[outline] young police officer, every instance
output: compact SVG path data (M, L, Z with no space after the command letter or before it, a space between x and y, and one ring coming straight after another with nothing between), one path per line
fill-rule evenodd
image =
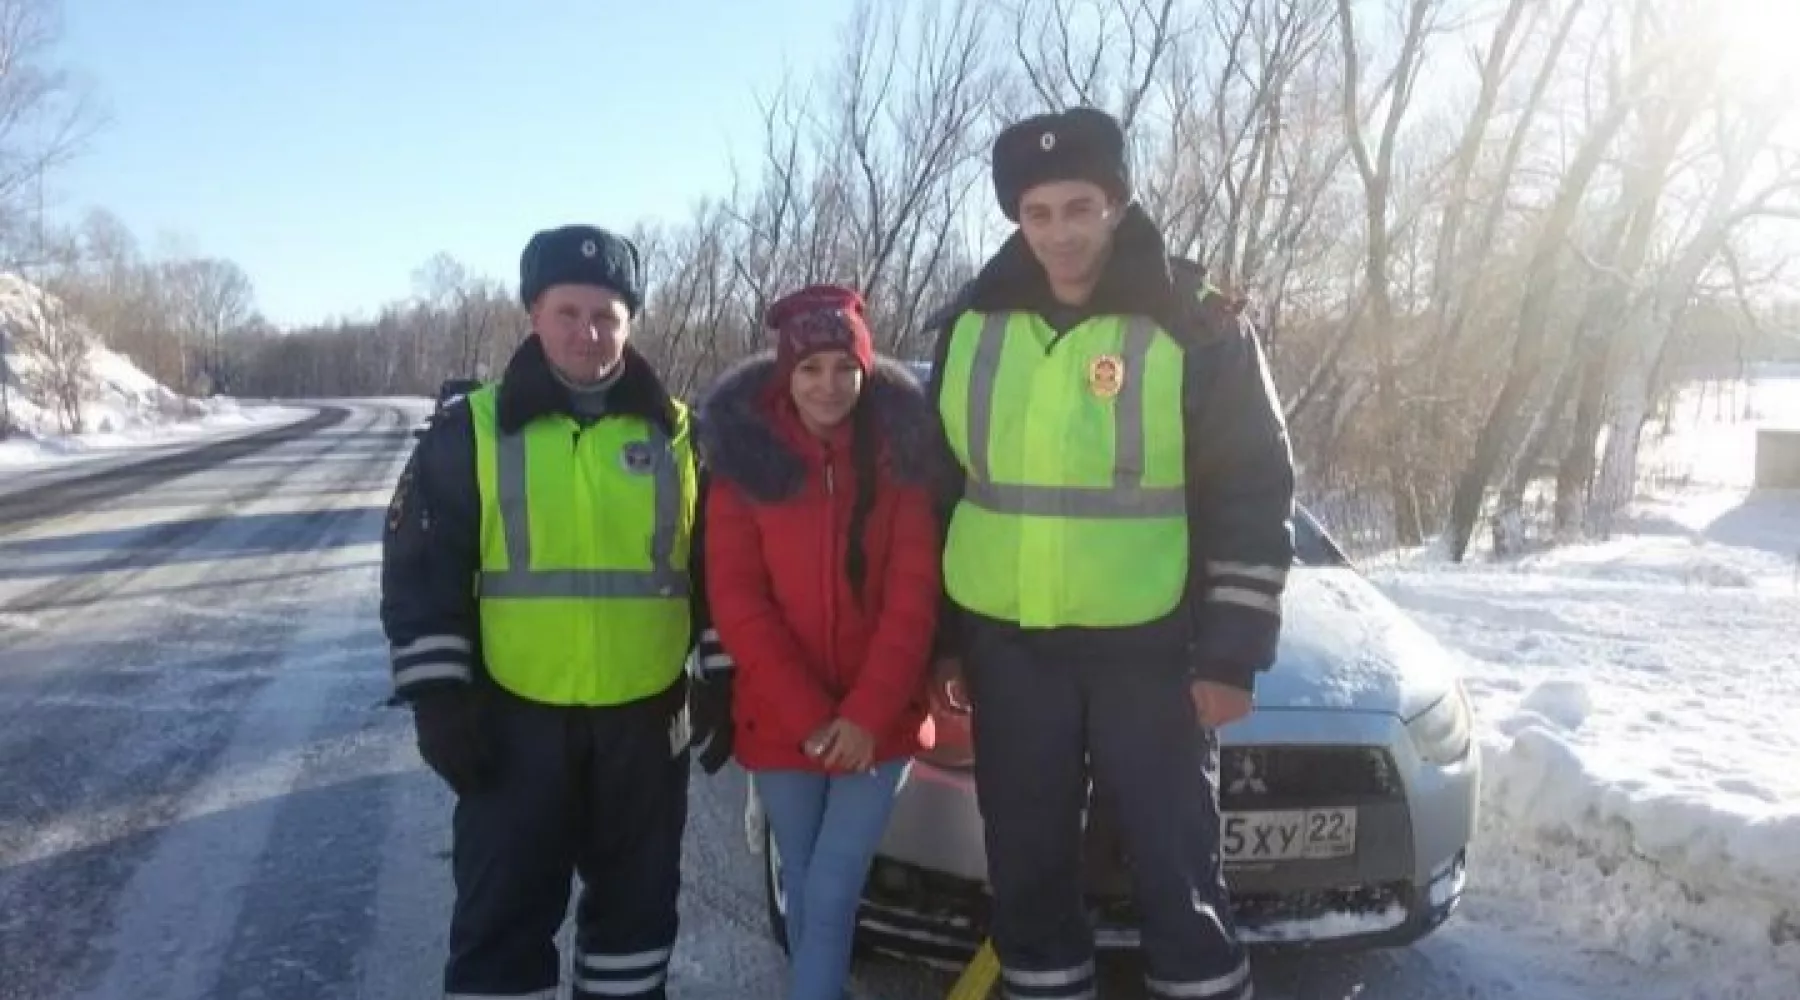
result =
M1090 771L1114 807L1133 870L1152 997L1239 1000L1252 992L1248 966L1231 917L1220 855L1217 728L1248 714L1255 675L1272 664L1280 626L1280 597L1292 555L1293 470L1284 422L1255 335L1189 262L1169 258L1157 226L1132 199L1122 129L1104 112L1076 109L1014 123L994 143L993 178L1001 209L1019 228L951 307L938 331L932 386L955 486L943 499L948 526L943 565L952 628L943 637L945 680L965 680L973 715L977 783L995 903L993 934L1008 997L1094 998L1093 934L1083 904L1081 829Z
M662 997L676 932L681 841L685 825L688 760L683 665L704 622L696 525L700 486L688 415L627 340L643 294L639 253L629 241L593 227L571 226L535 234L522 253L520 281L533 332L515 352L502 378L448 407L424 435L395 493L384 542L382 620L390 643L395 693L413 707L421 756L456 792L453 863L456 898L444 984L448 998L553 998L560 973L554 937L566 913L572 871L582 876L573 978L576 997Z

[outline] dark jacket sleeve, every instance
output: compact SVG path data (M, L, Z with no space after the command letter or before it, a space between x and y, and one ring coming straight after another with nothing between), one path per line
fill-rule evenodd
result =
M1197 296L1188 344L1184 391L1191 560L1188 603L1193 625L1193 675L1251 690L1257 674L1273 665L1282 622L1281 599L1294 554L1292 526L1295 476L1285 420L1260 342L1253 328L1215 297L1200 302Z
M475 585L479 562L479 506L472 428L466 405L458 401L437 416L409 459L390 502L383 534L380 617L388 641L395 698L407 702L436 687L471 683L479 669L479 637Z
M689 575L690 579L692 632L695 654L694 665L702 675L730 670L734 664L722 646L712 618L707 588L707 553L708 496L712 488L709 476L703 463L698 470L698 486L694 525L690 541Z

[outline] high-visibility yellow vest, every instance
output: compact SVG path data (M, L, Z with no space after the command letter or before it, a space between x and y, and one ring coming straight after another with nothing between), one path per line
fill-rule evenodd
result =
M1147 623L1172 613L1184 594L1189 566L1182 397L1184 351L1155 321L1139 316L1092 317L1061 336L1035 313L967 313L954 324L941 378L939 409L952 448L967 475L964 495L952 514L943 566L946 591L959 605L983 615L1029 627L1116 627Z
M680 675L691 641L689 554L697 502L697 474L687 410L678 403L675 435L640 417L612 416L584 427L566 415L540 417L512 436L498 429L496 386L489 385L468 395L475 434L481 513L478 588L481 648L486 670L498 685L524 698L548 704L592 706L628 703L665 691Z

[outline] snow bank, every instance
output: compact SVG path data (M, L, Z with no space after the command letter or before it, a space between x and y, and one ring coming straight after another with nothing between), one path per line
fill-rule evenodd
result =
M1433 565L1422 560L1377 572L1381 586L1447 644L1470 655L1469 690L1476 703L1484 758L1483 827L1470 873L1472 892L1500 895L1524 907L1532 922L1603 944L1647 965L1709 969L1716 997L1792 997L1800 973L1800 728L1800 496L1711 491L1639 504L1632 519L1645 533L1548 552L1507 564Z
M1800 369L1765 367L1743 380L1689 385L1645 431L1638 498L1616 520L1614 538L1495 563L1481 531L1465 565L1450 564L1440 541L1363 560L1374 581L1451 649L1463 655L1484 761L1482 824L1470 870L1470 898L1476 909L1586 947L1604 947L1649 967L1678 994L1722 1000L1800 997L1800 729L1800 497L1800 491L1753 491L1757 429L1800 426Z
M0 442L0 468L34 467L147 446L218 435L301 419L311 411L292 407L244 404L227 397L185 398L155 381L123 356L94 343L86 352L90 381L81 397L82 434L64 434L54 404L33 389L48 362L23 346L22 338L55 322L62 309L57 300L14 274L0 274L0 322L7 329L7 411L15 436Z

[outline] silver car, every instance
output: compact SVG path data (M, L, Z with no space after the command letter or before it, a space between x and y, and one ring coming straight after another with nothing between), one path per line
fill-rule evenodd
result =
M1284 600L1284 630L1277 663L1259 679L1254 713L1221 732L1222 848L1242 934L1250 944L1370 948L1410 944L1443 923L1457 906L1464 886L1467 848L1475 831L1479 778L1469 703L1447 653L1357 572L1305 510L1296 517L1296 561ZM980 945L990 912L982 821L975 794L967 717L939 703L924 729L932 745L911 766L866 887L858 927L859 948L959 965ZM1100 950L1135 949L1139 936L1130 893L1129 865L1101 796L1093 796L1085 833L1087 893ZM785 944L779 856L756 820L752 801L749 832L766 863L765 885L772 933Z

